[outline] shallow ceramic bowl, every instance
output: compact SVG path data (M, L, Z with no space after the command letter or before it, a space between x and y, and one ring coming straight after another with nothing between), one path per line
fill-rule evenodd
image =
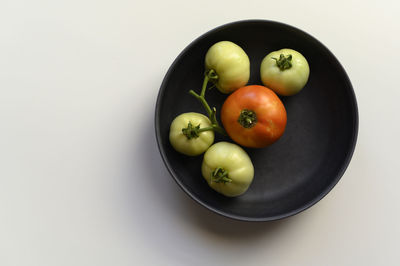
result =
M358 128L358 113L355 95L350 81L343 68L336 58L322 43L303 31L291 26L276 22L260 20L247 20L224 25L205 33L185 48L172 64L162 83L156 104L155 119L156 138L161 155L169 172L180 187L193 199L205 207L219 214L236 219L250 221L267 221L285 218L303 211L319 201L334 187L344 173L351 159L356 143ZM211 189L201 174L201 163L204 156L190 157L180 154L173 149L168 140L170 123L178 115L185 112L205 112L199 102L187 92L191 89L200 92L203 79L205 54L210 46L221 40L229 40L241 46L249 56L251 64L251 76L248 84L258 84L262 85L259 72L261 60L270 52L284 48L291 48L300 52L307 58L310 68L310 78L303 90L297 95L281 98L287 110L287 126L284 134L277 142L266 148L258 149L244 148L251 158L255 168L254 179L247 193L235 198L227 198ZM211 106L215 106L218 112L227 96L215 89L207 92L206 97ZM232 141L228 138L216 135L216 141Z

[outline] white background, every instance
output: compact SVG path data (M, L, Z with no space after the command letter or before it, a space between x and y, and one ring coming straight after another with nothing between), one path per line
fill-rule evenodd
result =
M399 160L400 136L399 100L400 94L400 21L398 1L194 1L127 1L83 0L57 1L1 0L0 5L0 266L14 266L189 265L400 265L399 243L400 231L400 164ZM280 21L303 29L324 43L337 57L347 71L357 95L360 117L358 142L351 164L338 185L319 203L303 213L282 221L266 223L249 223L234 221L217 215L201 207L180 190L164 167L155 142L153 119L157 93L165 73L177 55L193 40L210 29L229 22L244 19L266 19Z

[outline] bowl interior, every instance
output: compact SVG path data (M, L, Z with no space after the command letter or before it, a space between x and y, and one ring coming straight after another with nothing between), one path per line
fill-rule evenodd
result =
M170 173L180 186L195 200L206 207L220 214L237 219L255 221L280 219L298 213L317 202L332 189L344 172L351 158L355 146L358 127L358 119L356 99L350 82L343 68L331 52L317 40L306 33L293 27L281 23L266 21L242 21L222 26L203 35L189 45L177 58L170 68L161 86L156 106L155 123L157 140L162 157ZM227 198L210 189L201 174L201 164L203 156L191 157L180 154L173 149L168 140L170 122L179 114L190 111L205 113L202 107L194 97L187 94L190 89L200 92L203 79L205 53L211 45L221 40L229 40L241 46L249 56L251 64L251 76L248 84L261 84L259 70L261 61L269 52L283 48L292 48L303 54L308 61L310 68L310 78L304 89L298 95L287 97L280 97L286 108L288 120L286 130L281 139L267 148L259 149L244 148L251 158L255 168L255 178L248 191L242 196L235 198ZM206 92L206 98L211 106L215 106L218 113L227 96L214 89ZM216 141L232 141L216 134Z

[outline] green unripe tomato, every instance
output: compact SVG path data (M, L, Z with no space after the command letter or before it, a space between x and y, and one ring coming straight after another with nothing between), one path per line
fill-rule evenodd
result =
M213 145L205 152L202 164L202 174L210 187L216 191L228 197L233 197L241 195L247 191L254 177L254 168L250 158L246 152L239 146L235 144L226 142L218 142Z
M226 94L246 85L250 76L250 63L249 58L242 48L234 43L229 41L221 41L211 46L205 56L205 66L206 70L214 70L218 78L215 83L219 91Z
M298 52L292 49L282 49L269 53L262 61L260 71L262 83L267 87L271 89L276 93L283 96L289 96L294 95L301 91L308 81L310 71L308 63L304 56Z
M184 113L176 117L172 122L170 127L169 138L171 144L175 150L186 155L193 156L199 155L206 151L214 141L214 132L212 129L212 124L210 120L206 116L199 113L190 112L188 113Z

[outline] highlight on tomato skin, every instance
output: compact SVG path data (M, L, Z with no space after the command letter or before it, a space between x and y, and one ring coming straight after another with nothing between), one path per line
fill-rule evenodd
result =
M262 148L270 145L277 141L284 133L287 121L287 115L286 110L282 102L275 92L265 86L257 85L249 85L240 88L228 96L223 105L221 111L221 121L227 133L234 142L245 147L254 148Z

